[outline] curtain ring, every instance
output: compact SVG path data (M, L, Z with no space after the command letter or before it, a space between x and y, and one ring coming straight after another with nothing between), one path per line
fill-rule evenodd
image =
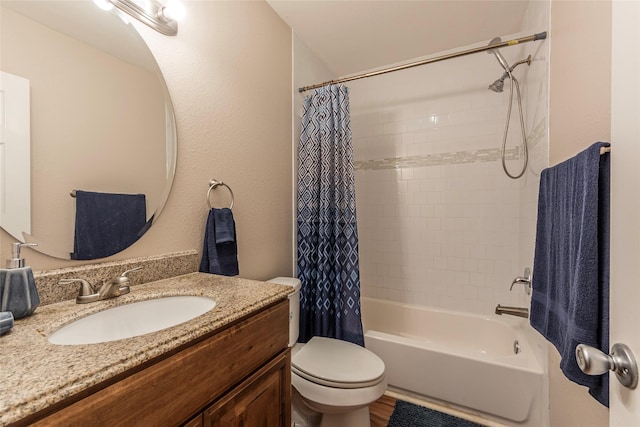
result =
M214 189L219 186L223 186L227 188L231 196L231 202L229 208L231 210L234 204L234 196L233 192L229 186L223 182L221 181L217 181L213 179L209 181L209 188L207 194L207 201L211 209L213 209L212 202L211 204L210 196L212 189Z

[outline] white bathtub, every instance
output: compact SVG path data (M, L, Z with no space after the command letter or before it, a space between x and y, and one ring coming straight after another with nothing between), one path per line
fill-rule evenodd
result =
M365 331L365 346L385 361L387 379L390 386L430 398L454 404L500 418L526 424L539 417L543 382L543 372L515 319L510 320L429 308L362 297L363 324ZM515 340L519 349L517 355L514 350Z

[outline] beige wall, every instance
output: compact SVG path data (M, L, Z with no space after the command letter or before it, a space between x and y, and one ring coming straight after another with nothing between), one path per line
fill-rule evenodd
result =
M598 140L608 141L610 137L611 95L610 85L611 77L611 1L553 1L551 9L550 108L550 133L549 164L554 165L574 155ZM568 381L559 369L560 357L554 347L549 345L550 427L596 426L601 427L609 425L608 410L589 395L586 388Z
M229 183L235 194L234 212L238 236L240 275L248 278L267 279L275 275L292 275L291 142L291 34L289 29L264 1L247 2L187 1L186 6L188 15L179 27L179 34L175 37L164 36L139 24L137 26L156 57L165 77L174 104L179 142L177 174L165 209L152 229L130 248L105 260L113 260L193 249L201 250L208 206L205 199L209 180L215 178ZM73 265L72 261L64 261L41 255L27 248L24 252L28 264L37 270ZM228 202L224 189L214 190L212 199L220 206ZM2 256L6 259L10 238L2 231Z
M570 157L598 140L608 141L610 137L611 53L611 4L609 0L589 1L562 1L552 1L551 26L550 130L550 141L549 164L553 165Z

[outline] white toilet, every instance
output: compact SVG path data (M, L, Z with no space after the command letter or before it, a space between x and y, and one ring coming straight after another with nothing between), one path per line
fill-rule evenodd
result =
M290 332L289 347L292 347L292 427L370 427L369 405L384 394L387 384L384 373L385 369L383 361L369 350L355 344L335 339L314 336L307 344L296 344L299 332L299 304L301 282L295 278L279 277L269 280L269 282L291 286L295 291L289 295L290 311Z

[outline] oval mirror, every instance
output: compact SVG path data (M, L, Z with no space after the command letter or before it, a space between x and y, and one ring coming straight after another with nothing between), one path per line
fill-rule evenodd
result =
M0 118L0 195L2 228L19 241L38 243L36 250L48 255L65 259L97 259L117 253L135 242L157 219L168 197L176 167L177 141L173 109L166 85L156 61L137 31L114 11L105 12L89 1L4 1L0 3L1 32L0 61ZM96 245L92 251L77 248L86 244Z

